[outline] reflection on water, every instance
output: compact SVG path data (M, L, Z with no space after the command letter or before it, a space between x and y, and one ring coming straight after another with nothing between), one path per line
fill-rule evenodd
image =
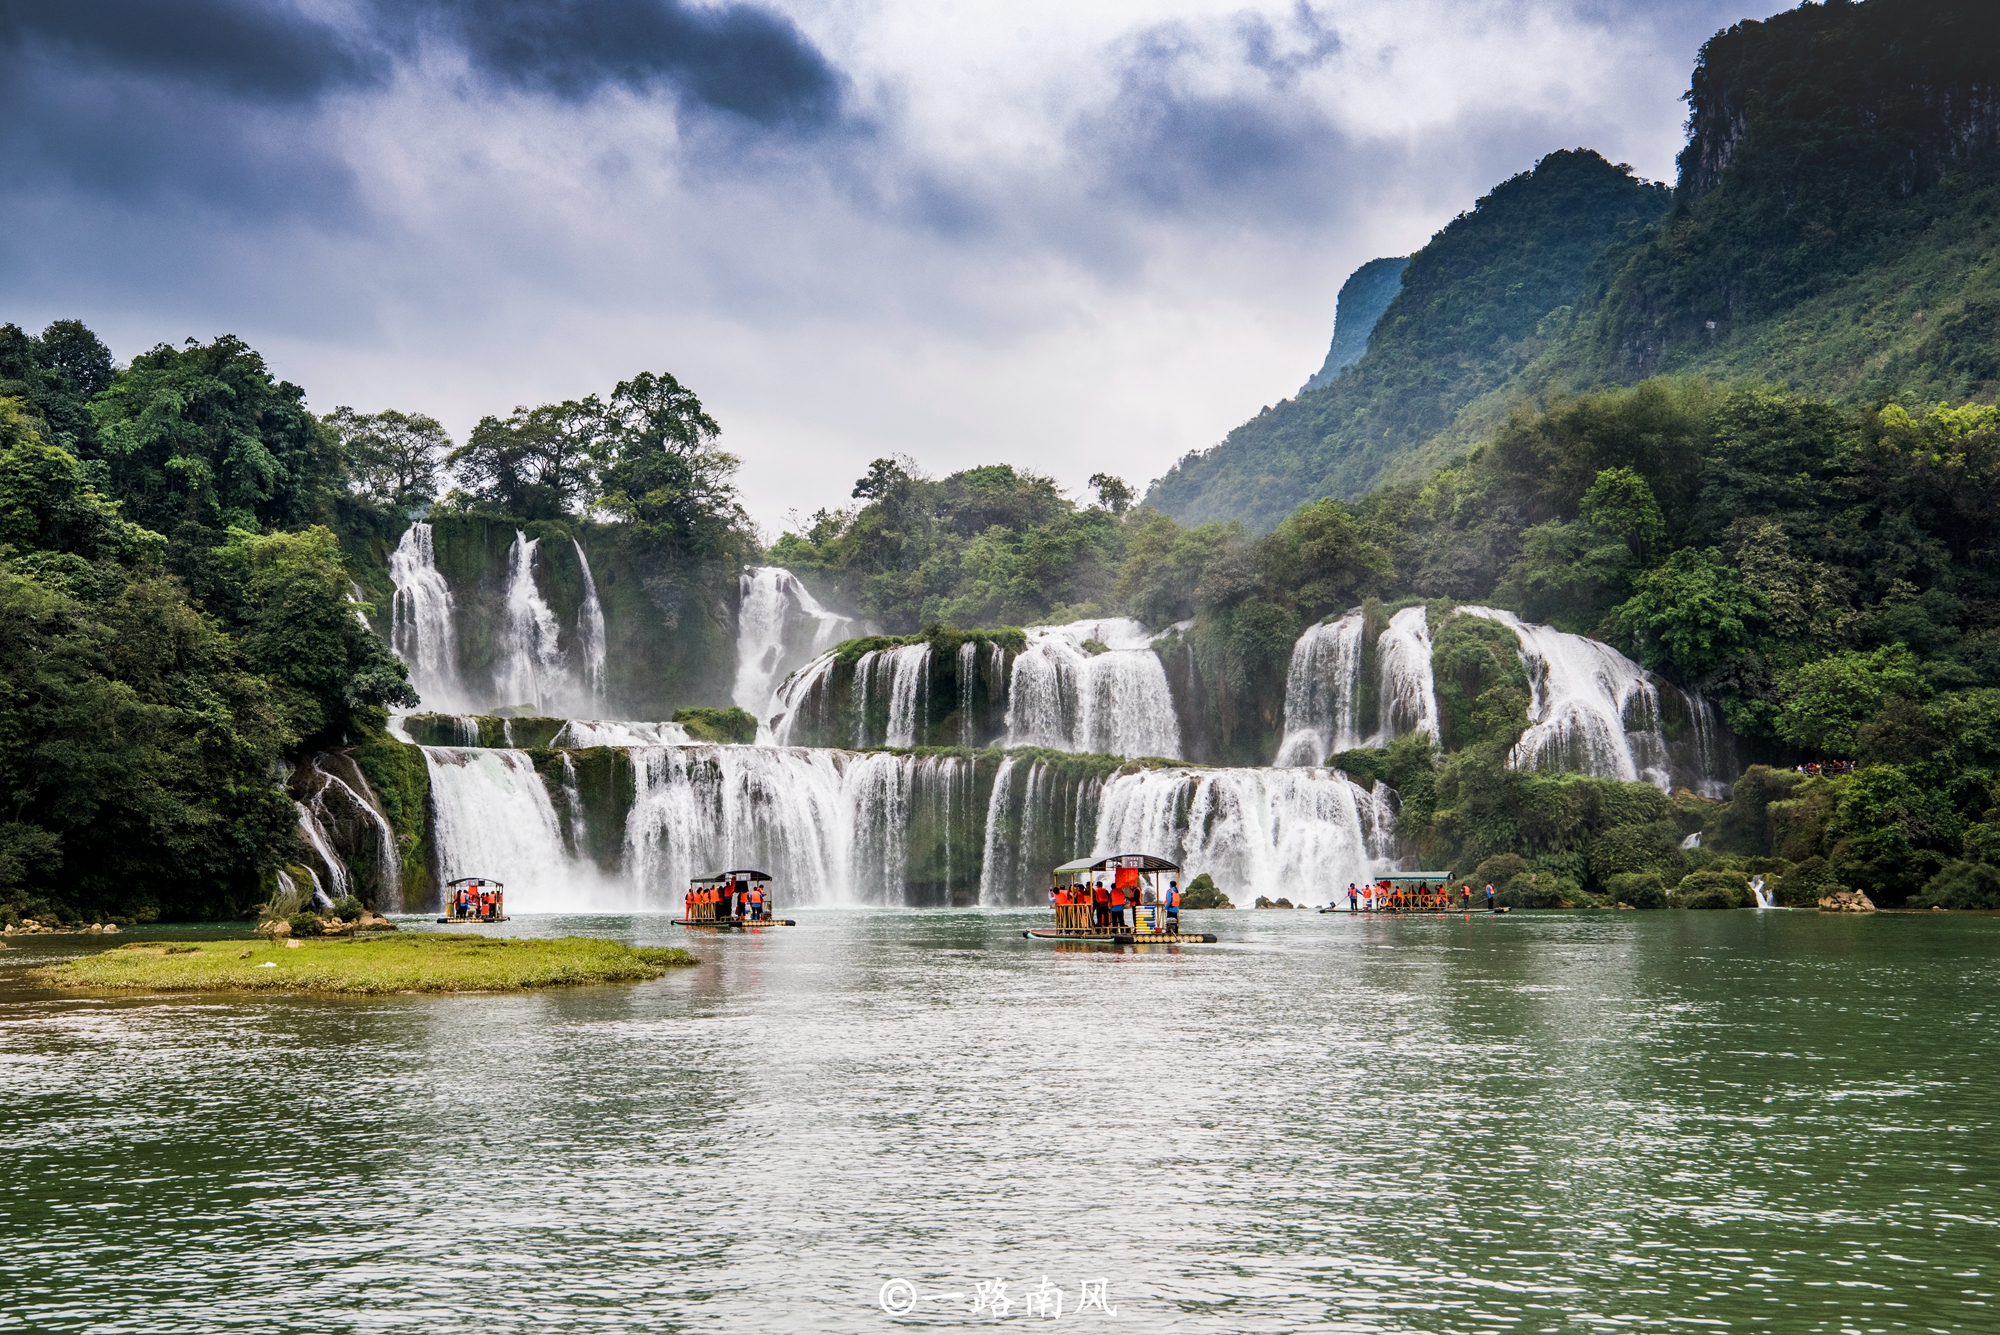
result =
M1003 1279L1016 1302L1045 1275L1068 1292L1097 1277L1131 1329L1195 1331L1939 1330L1995 1330L1998 920L1734 913L1355 920L1298 913L1200 914L1225 944L1168 951L1065 951L1018 935L1044 915L801 911L799 929L695 942L707 964L652 984L502 998L62 1000L24 988L17 966L93 942L36 940L0 959L0 1330L859 1330L968 1326L975 1282ZM503 930L680 942L678 929L652 917L516 921ZM875 1304L889 1279L968 1297L892 1320Z

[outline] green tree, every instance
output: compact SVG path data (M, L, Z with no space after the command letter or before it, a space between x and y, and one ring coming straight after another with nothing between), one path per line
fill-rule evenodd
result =
M601 473L601 508L637 528L649 542L666 544L679 553L705 558L727 557L734 551L733 538L750 527L733 482L739 460L714 446L721 429L695 395L670 374L646 372L616 386L607 413L602 449L607 462Z
M359 712L388 705L414 706L420 702L408 682L407 670L374 633L353 618L337 540L330 530L318 526L299 533L259 535L238 531L213 555L214 593L211 599L238 637L246 663L272 683L273 700L291 743L338 739L355 725Z
M1100 505L1115 515L1122 515L1131 507L1135 494L1133 488L1121 478L1103 473L1094 473L1088 480L1088 484L1098 496Z
M353 491L375 504L405 510L429 505L438 495L443 461L453 448L449 434L434 417L389 410L365 415L343 405L325 419L338 435L346 458Z
M554 520L581 512L595 500L595 474L608 430L606 412L595 395L529 409L519 406L505 420L491 416L480 419L465 443L451 453L448 460L462 485L452 498L457 507L499 514L522 520Z
M344 483L338 436L304 408L302 388L273 378L262 357L233 335L203 345L190 338L181 349L162 344L132 361L90 405L113 492L130 518L165 533L186 521L215 532L231 528L258 530L297 525L324 516Z
M1752 624L1763 616L1756 593L1745 586L1738 571L1727 563L1719 550L1681 548L1660 565L1633 578L1634 596L1614 611L1612 625L1636 643L1647 666L1664 667L1682 680L1698 679L1749 644Z
M1906 646L1895 645L1864 653L1851 650L1808 662L1778 678L1781 705L1776 725L1779 736L1811 754L1830 757L1854 757L1859 751L1859 729L1876 716L1888 696L1917 697L1922 690L1914 656Z
M1601 533L1625 540L1634 559L1643 563L1664 536L1665 527L1659 506L1646 479L1630 468L1619 467L1601 470L1580 501L1580 518Z

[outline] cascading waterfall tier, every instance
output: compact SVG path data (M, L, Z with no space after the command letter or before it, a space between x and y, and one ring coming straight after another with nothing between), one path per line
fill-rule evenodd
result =
M1006 746L1039 747L1069 752L1175 759L1181 757L1181 731L1163 663L1152 647L1153 635L1140 623L1125 617L1028 628L1026 650L1014 660L1008 698Z
M1284 735L1275 764L1280 767L1317 766L1333 753L1360 747L1377 747L1416 731L1438 736L1439 728L1431 657L1432 649L1425 608L1418 606L1395 612L1372 647L1375 708L1364 732L1364 687L1369 649L1363 612L1355 608L1337 620L1310 626L1294 645L1287 676Z
M1303 903L1331 901L1349 882L1366 882L1389 867L1393 853L1394 823L1389 789L1378 783L1372 794L1337 771L1319 768L1205 770L1173 768L1120 774L1103 785L1092 856L1139 851L1180 862L1188 876L1208 871L1218 883Z
M507 883L510 906L521 912L677 910L689 879L729 867L756 866L776 876L781 903L1040 905L1049 868L1089 850L1147 851L1182 859L1190 876L1207 869L1234 890L1282 895L1358 877L1388 857L1393 833L1389 789L1380 784L1372 797L1335 772L1167 769L1114 773L1102 763L990 752L944 755L703 744L538 752L450 747L425 747L435 814L434 838L441 879L483 874ZM624 805L594 807L579 772L596 774L597 791L624 790ZM629 779L603 780L613 761Z
M1360 746L1362 742L1356 723L1358 690L1361 677L1364 618L1358 608L1338 620L1310 626L1295 643L1288 666L1285 703L1285 732L1275 764L1280 767L1319 766L1328 755Z
M740 574L736 648L736 674L732 693L733 703L760 719L760 741L773 745L777 741L769 729L770 718L784 708L777 698L778 688L790 675L843 640L867 634L867 627L859 620L835 614L822 606L792 572L780 567L752 567Z
M430 709L454 713L468 706L459 684L452 593L443 575L436 567L432 525L419 521L409 525L390 557L389 568L394 590L391 612L391 648L408 667L412 685Z
M1654 784L1664 791L1673 788L1677 771L1704 794L1718 796L1728 787L1722 768L1734 766L1712 705L1697 695L1669 687L1684 715L1686 737L1680 747L1671 746L1663 725L1663 686L1634 661L1601 642L1523 621L1512 612L1468 605L1458 611L1500 622L1515 633L1530 685L1529 726L1509 754L1510 767L1569 771Z

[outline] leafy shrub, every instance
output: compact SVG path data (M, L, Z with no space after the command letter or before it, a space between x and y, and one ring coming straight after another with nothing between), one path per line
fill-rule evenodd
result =
M1182 898L1182 908L1187 909L1229 909L1234 907L1226 895L1219 891L1209 873L1204 872L1197 875L1184 890Z
M1790 907L1813 907L1821 896L1836 888L1831 867L1824 858L1815 855L1799 863L1783 877L1776 893L1780 904Z
M1595 879L1608 885L1611 878L1624 873L1677 870L1684 864L1678 826L1672 821L1659 821L1646 824L1621 826L1607 831L1592 841L1589 857L1589 870Z
M1985 863L1956 860L1948 863L1926 885L1912 902L1913 906L1925 908L1935 906L1950 909L2000 909L2000 871Z
M310 893L305 887L306 881L305 874L301 871L292 878L292 884L289 889L281 879L270 898L258 907L258 919L263 922L288 920L306 906Z
M1513 877L1498 891L1497 902L1502 906L1525 909L1548 909L1573 907L1587 902L1580 887L1568 878L1549 873L1528 872Z
M1750 907L1755 902L1750 890L1748 875L1739 871L1706 871L1690 872L1676 887L1674 906L1683 909L1729 909Z
M672 721L683 725L691 737L700 742L749 744L756 740L757 719L739 706L726 709L708 708L691 708L675 710Z
M2000 824L1984 822L1968 829L1962 839L1963 860L2000 866Z
M1506 887L1515 877L1529 874L1531 869L1525 859L1514 853L1504 853L1487 858L1480 862L1474 872L1475 888L1481 888L1488 883L1499 889Z
M1659 909L1667 906L1666 888L1659 872L1645 871L1616 874L1605 880L1606 892L1614 903L1629 904L1638 909Z
M322 922L318 915L310 912L301 912L290 916L289 923L292 937L315 937L321 935L323 931Z
M350 894L335 902L331 910L331 915L346 921L356 921L362 916L364 909L362 902Z

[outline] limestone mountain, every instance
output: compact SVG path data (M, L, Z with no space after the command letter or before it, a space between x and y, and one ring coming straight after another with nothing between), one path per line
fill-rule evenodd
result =
M1353 272L1343 284L1336 299L1334 336L1322 367L1304 383L1301 393L1331 382L1341 370L1361 359L1376 323L1399 291L1409 256L1372 259Z
M1484 439L1516 404L1670 373L1771 382L1849 402L1992 399L2000 381L2000 48L1991 0L1872 0L1814 5L1731 26L1703 46L1688 91L1690 137L1673 192L1638 181L1586 150L1555 154L1499 187L1440 232L1412 260L1360 359L1328 381L1317 375L1297 397L1264 410L1209 451L1187 455L1153 486L1148 501L1181 520L1239 519L1266 530L1297 505L1322 496L1355 497L1381 482L1416 478Z

